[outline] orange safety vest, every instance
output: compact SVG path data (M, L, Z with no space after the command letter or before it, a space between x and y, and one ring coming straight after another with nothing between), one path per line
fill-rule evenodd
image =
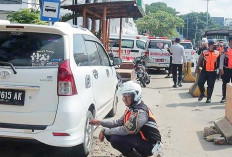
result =
M225 55L224 66L230 69L232 69L232 49L230 48L226 53L225 51Z
M132 121L131 120L130 118L134 116L132 115L135 115L135 113L138 113L138 109L141 109L147 112L149 116L148 118L148 122L140 129L138 133L139 133L141 137L144 141L148 141L152 143L156 141L161 141L161 137L157 127L155 119L152 113L143 102L142 102L138 108L137 107L133 108L135 109L135 112L132 110L128 110L128 108L125 112L124 119L124 123L125 125L128 121ZM130 133L130 134L134 134L136 132L132 131ZM131 130L137 129L136 127L132 127L134 128ZM137 122L136 123L137 125ZM151 128L148 128L149 127Z
M206 69L204 70L210 72L215 71L218 66L218 62L217 61L219 57L220 54L218 50L217 52L216 50L212 52L211 52L207 50L205 51L203 51L203 58L204 56L203 65L203 69Z

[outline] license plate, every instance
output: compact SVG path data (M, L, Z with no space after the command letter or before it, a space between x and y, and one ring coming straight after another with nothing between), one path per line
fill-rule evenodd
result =
M156 62L164 62L164 59L155 59Z
M25 91L21 90L5 89L0 89L0 104L13 105L17 105L22 106L24 105L25 95Z

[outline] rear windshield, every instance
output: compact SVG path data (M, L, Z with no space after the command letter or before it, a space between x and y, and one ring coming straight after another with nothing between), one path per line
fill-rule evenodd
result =
M192 44L190 43L180 43L184 48L185 49L193 49Z
M64 41L62 36L61 35L51 34L37 33L17 32L0 32L0 64L1 66L1 61L4 62L9 62L13 64L15 66L58 66L64 59Z
M153 41L152 39L149 43L148 48L157 49L165 49L169 47L170 49L171 45L171 41L165 40L155 40Z
M125 48L131 48L131 50L134 46L134 40L126 39L122 39L122 46L120 47ZM110 46L113 47L119 47L119 39L110 39Z

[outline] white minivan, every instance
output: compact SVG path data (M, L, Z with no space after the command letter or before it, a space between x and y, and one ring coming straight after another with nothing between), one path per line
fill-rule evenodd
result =
M194 49L193 50L193 46L191 40L184 40L180 42L180 46L181 44L184 48L187 61L192 63L192 67L194 67L195 64L196 66L196 60L195 53L196 53Z
M107 54L101 43L92 33L85 29L72 27L67 23L58 22L51 26L20 24L11 24L7 22L2 23L2 25L0 20L0 122L0 137L6 137L24 139L33 139L48 145L60 147L71 147L74 152L79 153L79 156L87 156L91 150L93 134L93 126L89 125L89 120L93 118L102 119L108 114L114 117L116 110L117 98L115 93L117 89L117 80L115 68L111 63ZM117 66L122 61L118 58L114 58L114 62Z
M121 57L122 61L132 61L137 57L141 57L142 54L146 52L145 51L146 41L141 39L134 38L122 37L121 50ZM110 44L111 50L115 56L119 56L119 38L115 37L110 37Z
M147 43L146 48L147 51L145 53L149 58L148 62L146 62L147 69L148 68L154 68L158 70L161 69L168 69L170 62L170 54L167 49L168 48L170 48L172 44L170 40L168 38L164 37L150 37L150 38Z

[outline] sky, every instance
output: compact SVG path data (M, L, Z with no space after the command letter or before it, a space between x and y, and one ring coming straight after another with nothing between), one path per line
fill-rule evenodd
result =
M154 2L162 2L166 3L169 7L175 8L180 14L184 14L192 12L206 12L207 10L207 4L206 0L144 0L145 5L146 4L150 4ZM232 0L210 0L209 3L209 12L212 17L219 17L232 18L232 11L231 13L232 7Z

